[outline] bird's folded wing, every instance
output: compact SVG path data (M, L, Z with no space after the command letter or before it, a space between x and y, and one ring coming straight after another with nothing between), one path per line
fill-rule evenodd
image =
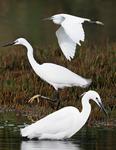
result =
M63 27L61 26L56 32L56 34L58 41L60 47L63 53L68 60L70 60L74 57L76 48L76 44L65 32Z
M65 19L65 21L61 24L64 29L66 34L76 43L79 45L81 45L80 41L84 41L85 37L85 35L82 24L84 22L84 19L82 23L82 21L79 22L79 21L75 19L71 19L67 18L69 19Z
M70 131L71 127L70 125L72 124L74 119L73 117L76 117L73 115L72 108L70 107L66 107L49 115L33 124L28 126L21 130L21 132L22 136L26 136L30 138L42 136L44 134L53 134L53 135L55 134L64 132L68 130Z

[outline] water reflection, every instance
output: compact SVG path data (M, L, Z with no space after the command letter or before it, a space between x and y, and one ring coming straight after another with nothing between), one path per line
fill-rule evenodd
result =
M103 127L105 128L100 128L88 127L90 128L85 127L81 130L74 136L69 140L61 141L40 140L36 141L22 141L22 139L19 130L20 132L20 127L21 127L25 126L23 124L17 125L16 123L14 124L10 122L4 122L6 123L0 121L0 150L38 150L36 149L43 150L97 150L95 149L102 150L115 150L116 128L109 128ZM2 119L2 116L1 117ZM10 118L11 120L11 117ZM23 118L22 119L23 121Z
M43 141L23 141L21 144L21 150L38 150L36 149L43 150L82 150L79 146L78 144L75 144L71 141L45 141L41 140Z

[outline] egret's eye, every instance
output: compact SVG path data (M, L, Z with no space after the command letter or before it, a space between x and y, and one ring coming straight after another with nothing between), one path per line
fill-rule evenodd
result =
M98 97L96 97L96 100L98 100Z

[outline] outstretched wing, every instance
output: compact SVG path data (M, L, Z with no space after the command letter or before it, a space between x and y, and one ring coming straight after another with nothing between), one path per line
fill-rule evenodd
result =
M69 61L74 57L76 48L76 43L68 36L64 30L65 29L61 26L56 32L56 34L58 41L60 47L62 51L65 56Z
M72 18L66 18L65 21L64 20L62 24L61 24L64 29L66 34L71 38L73 42L78 43L76 44L81 45L80 41L84 41L85 37L85 34L83 29L82 24L84 21L84 19L80 19L80 21L76 16L75 18L71 17Z

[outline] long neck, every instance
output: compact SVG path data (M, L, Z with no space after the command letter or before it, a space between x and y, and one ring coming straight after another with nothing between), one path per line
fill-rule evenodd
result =
M33 50L32 46L28 43L25 44L27 45L23 45L27 48L27 53L28 59L33 69L36 70L36 67L39 65L34 58L33 54Z
M85 98L87 97L83 96L82 101L82 111L81 112L84 123L86 122L90 114L91 110L91 106L88 99Z

